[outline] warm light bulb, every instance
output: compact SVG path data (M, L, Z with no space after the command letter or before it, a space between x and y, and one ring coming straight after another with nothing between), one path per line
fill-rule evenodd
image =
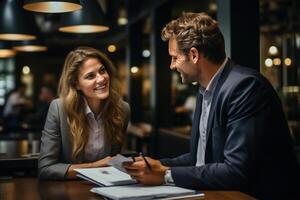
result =
M291 66L292 62L291 58L285 58L284 63L286 66Z
M267 58L265 61L265 66L268 67L272 67L273 66L273 62L271 58Z
M116 47L115 45L109 45L107 48L107 50L111 53L115 52L117 48Z
M281 59L279 58L275 58L273 59L273 63L275 66L279 66L281 63Z
M30 68L28 66L24 66L22 70L23 74L29 74L30 72Z
M276 55L278 52L278 48L275 46L271 46L269 49L269 54L274 55Z
M131 69L131 73L135 74L136 73L140 70L139 69L137 66L132 66L134 67L131 67L130 71Z

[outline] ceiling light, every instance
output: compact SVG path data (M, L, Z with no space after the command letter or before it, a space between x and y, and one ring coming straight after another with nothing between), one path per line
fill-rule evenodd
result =
M75 11L81 9L80 0L25 0L24 3L23 8L30 11L46 13L59 13L70 12Z
M121 8L119 11L119 16L117 21L119 25L126 25L128 24L127 11L125 8Z
M10 48L8 43L3 41L0 41L0 58L8 58L13 57L17 54L16 53L13 49Z
M12 48L16 50L18 51L27 52L36 52L47 51L48 48L46 46L36 45L28 45L24 46L16 46Z
M74 33L92 33L101 32L109 30L109 27L105 24L104 15L103 11L98 2L99 1L91 0L86 0L81 2L82 8L82 9L72 12L68 13L64 13L62 16L62 24L60 28L59 27L59 31L63 32Z
M33 16L31 15L22 8L22 1L18 0L1 0L0 3L0 39L3 40L31 40L36 38L35 34L37 33L37 28L34 22Z
M31 40L29 41L21 41L17 42L13 45L13 49L17 51L26 52L36 52L47 51L47 46L40 44L42 43L38 40Z
M119 17L118 20L118 24L121 25L127 25L128 23L128 19L124 17Z

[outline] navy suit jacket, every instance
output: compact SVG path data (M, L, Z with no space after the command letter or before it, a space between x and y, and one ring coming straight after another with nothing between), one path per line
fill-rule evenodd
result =
M208 121L207 136L207 141L205 155L205 165L196 167L200 117L201 113L202 97L199 93L193 122L190 148L190 152L173 159L161 159L162 164L166 165L171 167L171 173L176 185L187 188L206 190L239 190L261 199L288 199L287 197L295 198L295 192L297 174L299 169L294 152L289 130L282 108L281 103L276 93L268 81L256 71L249 68L238 66L229 60L221 73L214 92Z

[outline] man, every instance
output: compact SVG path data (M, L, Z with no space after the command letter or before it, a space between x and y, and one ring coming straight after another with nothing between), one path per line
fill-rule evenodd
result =
M14 129L18 130L20 121L22 119L22 115L24 111L31 107L31 102L27 99L25 95L26 85L22 83L16 87L16 89L11 92L8 96L5 103L3 113L4 120L5 122L5 127L9 130L7 131L11 131Z
M140 157L136 158L136 162L123 164L129 174L140 182L147 185L159 185L167 183L172 183L178 186L201 190L239 190L260 199L296 199L295 191L298 166L293 150L288 126L278 96L267 80L256 71L249 68L238 66L225 56L224 39L216 21L204 13L184 13L182 17L168 23L162 31L162 39L169 42L169 53L172 59L170 69L180 72L183 84L197 81L200 85L193 123L190 152L173 159L163 159L159 161L147 157L148 164Z

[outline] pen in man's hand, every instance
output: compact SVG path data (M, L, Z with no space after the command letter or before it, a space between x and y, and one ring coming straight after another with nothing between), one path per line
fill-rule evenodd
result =
M134 163L135 161L135 156L133 154L131 157L133 161Z
M151 166L141 151L140 153L138 154L142 157L146 164L149 170L151 170Z

